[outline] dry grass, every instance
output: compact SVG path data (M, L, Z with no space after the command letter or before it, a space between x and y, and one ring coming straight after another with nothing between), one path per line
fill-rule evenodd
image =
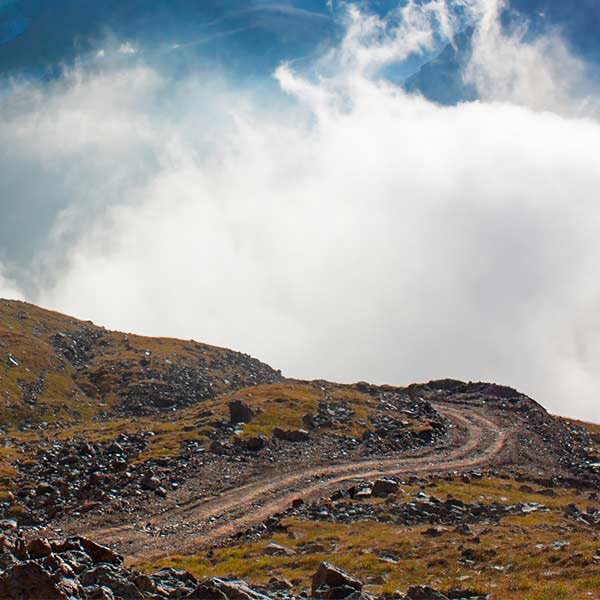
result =
M232 382L244 375L242 356L229 350L191 341L162 338L154 338L109 331L61 314L16 301L0 300L0 424L17 424L23 421L75 422L88 420L115 407L127 393L131 382L149 381L151 372L165 373L175 364L178 368L202 369L210 380L213 392L218 396L232 391ZM85 330L101 334L101 340L94 345L94 350L84 369L77 370L55 350L50 340L56 333L75 334ZM37 401L34 406L28 404L25 389L36 384L40 388L36 391ZM11 355L17 360L17 365L10 360Z
M471 587L490 594L493 600L600 599L600 566L593 563L592 557L600 544L599 533L564 518L561 507L572 501L587 506L574 490L559 490L559 498L542 498L545 504L554 508L550 511L506 518L500 525L473 526L479 537L479 543L455 533L449 527L442 536L434 539L421 535L427 526L407 527L370 521L358 521L347 525L291 518L284 521L288 531L254 543L236 544L215 550L213 558L201 555L183 557L175 556L155 564L142 565L148 571L164 565L184 568L198 576L240 577L255 583L265 583L272 577L284 577L296 583L297 589L308 589L312 575L321 560L328 560L367 582L375 576L382 576L386 584L366 587L375 592L402 590L411 585L426 584L442 589ZM441 497L441 491L470 502L484 500L510 503L518 501L542 501L539 495L520 492L518 483L501 480L483 480L467 484L459 481L443 482L427 491ZM298 554L288 557L269 557L264 550L271 541L293 549ZM487 552L491 555L470 566L461 562L464 547L472 548L482 556ZM302 553L304 544L321 544L318 552ZM560 551L550 546L555 541L568 542L568 546ZM405 487L404 495L408 501L416 490ZM397 557L396 562L390 562L389 556Z

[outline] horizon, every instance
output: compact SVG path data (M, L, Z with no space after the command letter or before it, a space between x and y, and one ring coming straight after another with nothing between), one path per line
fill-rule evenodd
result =
M180 341L187 341L201 345L241 353L264 362L260 356L251 355L242 348L216 346L200 339L200 340L167 336L148 336L135 331L117 331L122 334L151 339L166 339ZM0 297L0 301L16 302L28 306L50 312L85 323L89 323L96 327L112 332L117 332L91 320L84 317L79 317L41 307L26 301L9 299ZM370 381L366 383L381 386L388 386L401 388L416 384L423 385L442 380L453 380L453 377L435 377L428 380L399 382L389 381ZM309 382L327 381L327 383L348 385L365 383L361 380L333 381L320 377L316 377L305 380ZM600 426L600 422L588 421L548 411L552 415L563 419ZM507 382L464 380L464 383L491 383L512 388L522 394L523 391L513 387ZM282 372L283 378L302 382L302 379ZM543 406L543 400L533 397L531 399ZM265 364L270 367L277 370L277 364Z
M278 2L131 5L59 2L51 12L41 0L0 3L0 211L0 294L144 334L199 338L223 347L238 347L301 378L322 377L332 380L417 381L446 377L506 383L541 401L553 413L599 422L600 288L592 276L600 259L600 211L594 198L600 182L600 44L596 35L600 9L591 5L572 12L555 0L466 0L345 3L305 0Z

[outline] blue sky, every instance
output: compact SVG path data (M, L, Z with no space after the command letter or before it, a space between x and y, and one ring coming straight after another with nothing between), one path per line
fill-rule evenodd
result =
M554 411L599 420L600 286L595 275L600 258L598 191L600 187L600 96L594 73L598 7L584 2L566 12L558 3L527 5L530 18L496 19L493 0L466 0L474 34L464 36L464 21L439 3L388 14L392 2L337 7L333 17L325 2L256 3L254 10L236 0L198 3L185 0L144 1L23 0L0 8L0 29L18 18L31 19L27 30L0 46L3 83L0 117L0 295L16 296L118 329L198 339L252 353L292 376L401 383L440 377L491 380L518 387ZM401 77L443 49L407 95ZM460 44L443 48L443 30ZM550 16L543 27L534 16L542 10ZM424 81L431 85L430 99L422 97ZM453 88L444 106L438 93Z

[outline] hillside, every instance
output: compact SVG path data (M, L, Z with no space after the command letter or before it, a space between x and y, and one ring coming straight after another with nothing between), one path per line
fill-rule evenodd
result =
M9 422L24 426L33 422L72 421L96 417L105 418L120 415L136 415L185 407L247 386L278 381L282 375L266 365L244 354L195 342L160 338L156 339L110 331L94 325L16 301L0 301L0 348L5 356L0 362L0 376L2 399L0 417L3 423Z
M245 354L190 341L150 338L112 331L21 302L0 301L0 531L0 598L301 598L525 598L600 597L599 427L550 416L538 403L508 386L447 380L398 387L295 380Z

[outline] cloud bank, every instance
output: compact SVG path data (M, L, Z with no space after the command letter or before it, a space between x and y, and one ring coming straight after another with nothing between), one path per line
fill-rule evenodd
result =
M0 295L15 295L116 328L151 334L194 338L251 352L292 376L401 383L446 376L497 381L520 388L556 412L599 421L600 284L594 276L600 257L598 190L600 186L600 131L593 90L585 89L584 66L563 47L547 55L543 39L530 44L496 27L496 2L460 2L480 26L468 76L479 86L483 101L442 108L378 78L379 68L429 46L441 31L450 38L459 23L445 2L436 1L423 8L411 4L395 15L396 26L351 8L347 35L341 46L326 53L309 78L284 65L275 74L282 94L243 88L207 72L177 79L137 57L131 65L72 71L53 86L27 88L6 100L0 109L0 168L36 173L18 183L21 196L40 198L40 187L61 206L43 246L17 285L0 277ZM542 79L541 95L530 83Z

